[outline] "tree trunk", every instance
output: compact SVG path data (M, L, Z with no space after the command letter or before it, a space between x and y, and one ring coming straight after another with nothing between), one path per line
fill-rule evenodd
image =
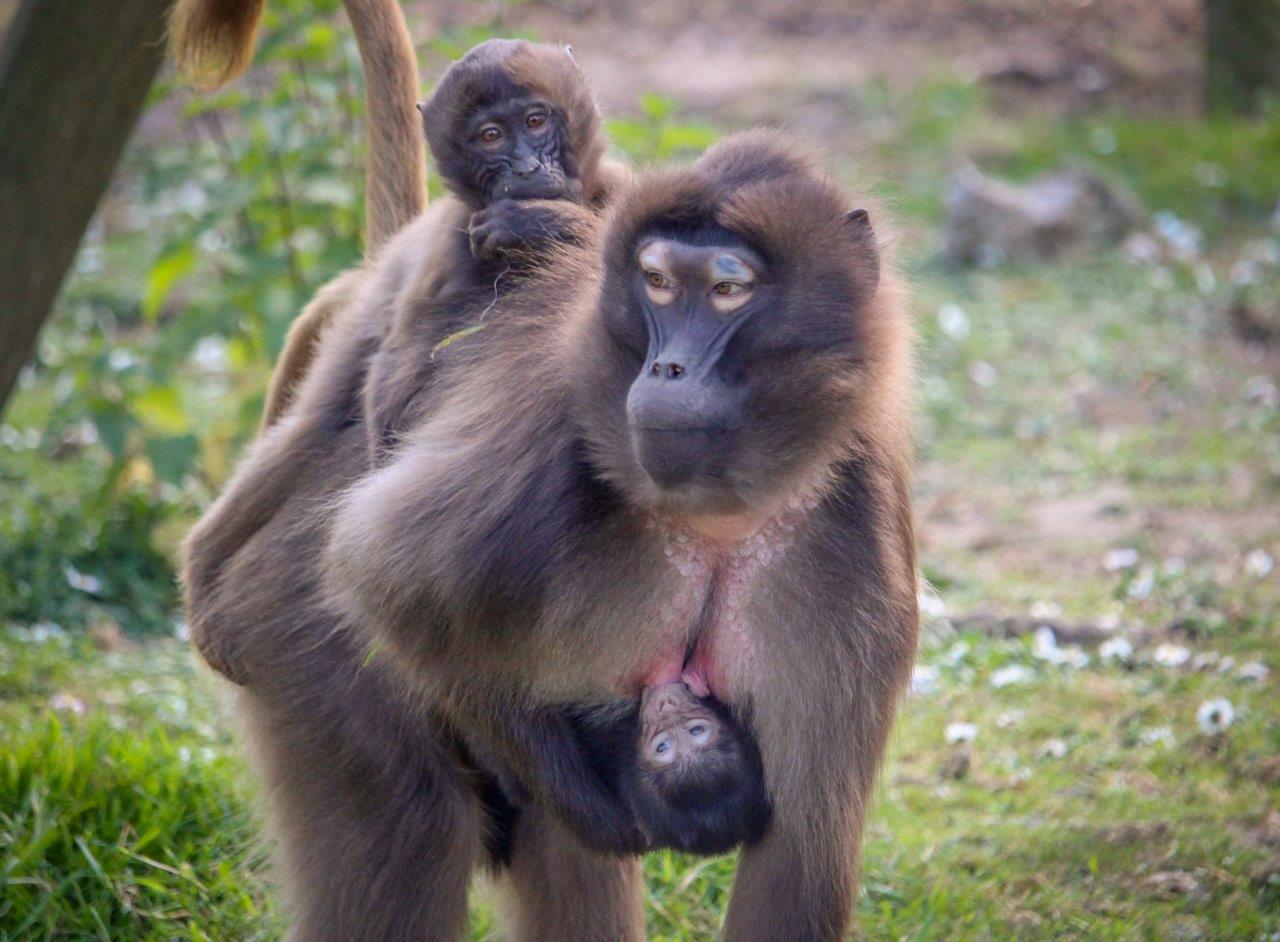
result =
M1247 113L1256 109L1265 92L1280 96L1280 0L1204 0L1206 81L1206 103L1211 112Z
M171 0L21 0L0 43L0 406L1 410L32 350L82 236L139 114L163 56L166 16Z

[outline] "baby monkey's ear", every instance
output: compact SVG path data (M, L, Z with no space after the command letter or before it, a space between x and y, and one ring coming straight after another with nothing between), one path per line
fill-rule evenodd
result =
M564 47L564 53L575 66L580 68L579 64L574 56L572 46L567 43Z

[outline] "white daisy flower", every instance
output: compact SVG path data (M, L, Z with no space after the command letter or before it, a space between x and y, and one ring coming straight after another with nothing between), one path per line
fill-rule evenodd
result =
M949 666L957 666L964 660L970 650L970 645L964 641L956 641L949 648L942 658L943 663Z
M1036 658L1056 663L1059 655L1059 650L1055 633L1049 625L1040 625L1034 630L1032 649L1032 653Z
M1139 739L1143 744L1157 744L1171 749L1177 742L1171 728L1164 726L1142 730L1139 735Z
M1197 722L1201 730L1208 734L1221 734L1233 723L1235 716L1235 710L1231 702L1223 698L1217 698L1202 703L1197 712Z
M1034 674L1031 669L1023 665L1014 665L1000 668L991 675L990 683L993 688L1000 688L1025 683L1033 679Z
M1133 568L1140 560L1140 553L1133 547L1121 547L1109 550L1103 557L1103 566L1108 571L1116 571Z
M1059 759L1065 757L1068 751L1068 747L1065 741L1059 738L1048 740L1041 749L1041 754L1043 758Z
M1133 645L1129 640L1123 637L1114 637L1106 640L1101 643L1098 650L1098 655L1103 662L1115 662L1126 664L1132 661L1134 653Z
M1255 661L1242 665L1239 670L1239 677L1244 680L1257 681L1262 681L1266 679L1269 674L1269 669L1263 662Z
M1012 710L1000 713L996 719L996 724L998 728L1005 729L1015 725L1025 718L1025 711L1019 710Z
M1216 665L1221 660L1221 656L1218 652L1210 651L1197 654L1191 659L1191 667L1196 670L1206 670Z
M53 695L50 701L50 706L52 710L70 712L78 715L86 713L86 707L83 701L71 694L61 692Z
M1190 652L1186 647L1173 644L1165 643L1156 647L1152 656L1154 661L1161 666L1170 667L1181 667L1189 661L1191 656Z
M918 696L934 693L938 689L939 671L934 665L916 664L913 669L909 689L910 694Z
M1245 572L1252 577L1259 578L1265 577L1273 571L1275 563L1273 558L1265 549L1257 548L1246 555L1244 566Z
M958 304L948 302L939 306L937 313L937 319L939 326L944 333L953 340L959 341L967 337L970 331L970 322L966 313Z

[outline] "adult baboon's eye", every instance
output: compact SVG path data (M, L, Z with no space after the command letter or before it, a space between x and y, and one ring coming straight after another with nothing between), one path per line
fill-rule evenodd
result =
M486 144L492 144L501 140L503 136L503 132L500 128L494 125L490 125L481 129L479 133L479 137L482 142Z
M649 286L655 289L664 290L672 288L673 284L667 277L660 272L651 270L645 273L646 280Z
M731 297L739 295L749 290L748 286L743 284L726 281L722 281L714 285L712 289L713 293L721 297Z
M525 126L531 129L537 129L547 124L548 116L545 112L539 111L529 112L525 119Z

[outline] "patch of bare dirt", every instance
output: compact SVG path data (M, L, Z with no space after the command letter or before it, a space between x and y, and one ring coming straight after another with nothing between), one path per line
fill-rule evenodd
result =
M826 138L857 129L848 91L880 79L899 89L947 71L983 81L1012 106L1071 110L1103 104L1187 111L1198 107L1201 21L1196 0L1075 0L1048 4L1011 0L984 0L963 4L934 4L918 0L887 0L874 4L849 4L847 0L714 2L690 4L682 0L529 2L506 8L468 2L424 3L413 6L415 33L429 36L447 28L496 23L501 30L531 30L545 39L570 43L591 74L606 107L613 112L633 108L639 90L654 90L674 97L691 108L730 121L782 121Z
M1010 509L1020 506L1019 500L985 485L981 488L955 482L937 487L948 472L932 465L923 471L925 496L919 503L921 543L928 550L992 551L1001 550L1024 552L1039 547L1060 548L1074 546L1091 551L1122 539L1140 525L1127 488L1119 483L1106 484L1090 493L1047 498L1022 505L1016 519L1010 519Z

